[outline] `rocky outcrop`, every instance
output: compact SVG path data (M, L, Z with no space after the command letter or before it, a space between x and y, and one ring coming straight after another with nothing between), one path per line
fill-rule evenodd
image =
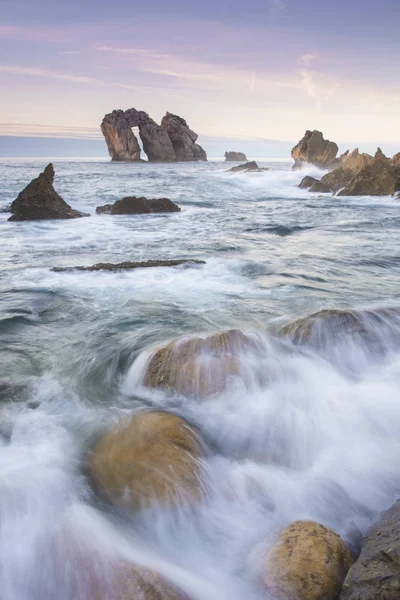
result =
M398 600L400 596L400 501L397 501L388 511L384 512L365 538L362 543L361 554L350 570L344 583L340 600Z
M232 377L238 377L245 382L247 374L240 361L240 355L244 351L256 354L259 350L256 342L238 330L229 330L204 338L177 339L156 350L149 360L143 384L151 388L157 388L170 392L202 399L223 391Z
M207 157L206 153L202 147L196 143L198 136L195 132L190 129L185 119L171 113L167 112L161 122L161 126L167 133L172 143L173 148L175 152L175 161L207 161Z
M82 271L117 271L129 269L147 268L154 267L170 267L182 265L192 266L198 264L205 264L206 261L190 259L179 259L173 260L154 260L134 262L127 261L120 263L100 263L90 266L60 267L55 267L51 270L55 272Z
M163 162L207 160L206 152L196 142L197 134L190 129L185 120L168 112L159 126L146 112L132 108L125 111L115 110L104 117L100 127L105 138L111 159L115 161L140 161L140 147L137 139L133 132L131 127L138 127L144 151L151 162Z
M304 163L312 164L323 169L331 168L337 165L337 158L338 148L337 144L328 140L325 140L322 133L316 130L312 131L307 130L305 134L298 144L293 148L291 153L292 157L295 161L293 168L298 169L302 167Z
M88 216L78 211L72 209L54 189L53 184L55 172L51 162L40 175L31 181L11 204L10 211L14 214L7 220L12 221L39 220L69 219Z
M202 494L201 471L200 460L204 454L203 446L196 432L181 418L172 414L154 411L138 413L114 430L105 435L96 443L88 460L88 469L98 490L113 503L124 508L137 509L191 502L200 499Z
M144 197L133 197L126 197L117 201L113 204L107 204L96 208L96 213L101 214L121 215L132 214L163 213L177 212L181 211L180 207L168 198L152 199L147 199Z
M235 151L226 151L224 157L225 155L225 161L230 162L235 162L248 161L248 160L245 154L241 152Z
M333 531L316 522L308 521L297 521L284 529L281 533L278 540L268 551L262 565L260 580L270 595L278 600L338 600L342 585L347 573L353 562L350 552L341 538Z
M260 168L255 160L244 164L240 165L231 168L226 172L261 172L269 170L266 168Z

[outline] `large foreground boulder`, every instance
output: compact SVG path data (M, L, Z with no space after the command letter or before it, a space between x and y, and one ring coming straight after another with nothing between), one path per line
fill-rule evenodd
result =
M207 160L206 154L202 147L196 144L197 134L191 130L184 119L167 112L160 126L145 112L132 108L125 111L117 110L105 115L101 124L101 130L105 138L112 161L140 161L140 147L137 139L132 130L133 126L138 128L144 151L150 162L166 162Z
M257 353L259 348L256 342L238 330L230 330L202 338L187 338L175 340L156 350L148 362L147 368L144 379L144 385L151 388L156 388L171 392L202 399L221 392L225 389L232 378L238 377L246 381L246 372L243 367L240 358L241 353L246 352Z
M332 168L337 165L337 158L338 148L337 144L328 140L325 140L322 133L316 130L313 131L307 130L305 134L298 144L292 149L291 153L292 157L295 161L293 168L297 169L302 167L304 163L312 164L320 168Z
M196 432L181 418L172 414L161 412L143 412L135 415L120 426L102 437L95 445L89 458L88 467L97 488L113 503L119 506L135 510L159 505L164 506L190 502L200 499L202 493L201 468L199 460L204 454L202 444Z
M96 212L99 214L106 214L117 215L134 214L161 213L180 212L181 208L168 198L152 199L148 199L144 197L138 197L130 196L117 201L113 204L107 204L96 208Z
M316 522L308 521L297 521L284 529L281 533L278 540L268 551L264 561L260 575L260 580L270 595L278 600L338 600L342 584L353 561L350 552L341 538L333 531Z
M248 160L245 154L241 152L235 151L228 151L224 153L225 158L225 162L238 162L245 161L247 162Z
M55 190L53 186L55 172L52 164L50 162L41 174L36 178L31 181L11 204L10 211L14 214L7 220L12 221L39 220L66 219L71 219L86 216L85 214L71 208Z
M400 596L400 501L397 501L388 511L384 512L365 538L362 543L361 554L350 570L344 583L340 600L398 600Z

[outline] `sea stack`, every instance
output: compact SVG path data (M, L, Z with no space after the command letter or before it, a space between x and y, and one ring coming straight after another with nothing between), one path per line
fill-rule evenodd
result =
M337 155L338 151L338 147L336 143L324 139L323 134L316 130L312 131L308 130L296 146L292 149L291 154L295 162L293 169L300 169L304 163L312 164L322 169L329 169L338 165Z

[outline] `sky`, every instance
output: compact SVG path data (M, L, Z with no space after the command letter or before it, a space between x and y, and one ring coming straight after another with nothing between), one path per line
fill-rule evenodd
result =
M307 129L319 129L328 138L348 146L374 144L400 148L400 37L397 32L400 19L400 0L165 0L0 0L0 136L13 136L101 140L99 125L104 114L116 108L145 110L158 122L167 110L183 116L202 139L237 140L236 146L249 141L278 140L282 142L297 142Z

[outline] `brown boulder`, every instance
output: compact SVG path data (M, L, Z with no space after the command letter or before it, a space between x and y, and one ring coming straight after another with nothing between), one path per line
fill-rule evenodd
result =
M307 130L305 134L298 144L293 148L291 153L292 157L295 161L293 168L296 169L301 168L304 163L309 163L321 168L331 168L337 164L337 158L338 148L337 144L328 140L325 140L322 133L316 130L312 131Z
M379 147L372 162L367 161L366 165L357 170L354 177L338 192L338 196L362 196L366 195L377 196L391 195L400 189L400 178L397 169L393 167L390 161L382 152Z
M42 173L36 178L31 181L11 204L10 211L14 214L7 220L12 221L37 220L69 219L86 216L88 216L78 211L72 209L55 190L53 186L54 176L55 175L52 163L49 163Z
M248 161L248 160L245 154L241 152L233 151L228 151L224 153L225 158L225 162L235 162Z
M340 537L333 531L316 522L308 521L297 521L285 528L281 533L277 542L271 547L267 553L260 576L260 580L270 595L278 600L338 600L343 581L353 561L350 552Z
M114 215L129 214L165 213L166 212L180 212L181 208L168 198L152 199L148 199L144 197L126 197L117 201L113 204L107 204L96 208L96 212L99 214L110 214Z
M204 398L223 391L232 377L246 378L246 374L243 369L240 360L240 353L244 351L257 352L257 344L239 330L230 330L204 338L178 339L155 351L149 361L144 379L144 385L151 388L157 388L183 395Z
M361 554L350 570L345 580L339 600L398 600L400 596L400 501L397 501L390 509L382 514L380 518L362 542Z
M309 188L315 183L319 182L319 180L311 176L305 176L302 180L299 185L299 188L303 189L307 189Z
M344 167L339 167L326 174L321 178L320 182L325 185L333 192L337 192L350 182L354 176L354 172L349 169L345 169Z
M266 171L269 169L265 168L260 168L255 160L244 164L240 165L231 168L226 172L259 172Z
M100 438L94 447L88 461L88 468L98 489L114 504L135 510L160 505L166 506L200 499L202 491L200 458L204 455L202 444L196 432L181 418L172 414L161 412L143 412L135 415L117 428Z

